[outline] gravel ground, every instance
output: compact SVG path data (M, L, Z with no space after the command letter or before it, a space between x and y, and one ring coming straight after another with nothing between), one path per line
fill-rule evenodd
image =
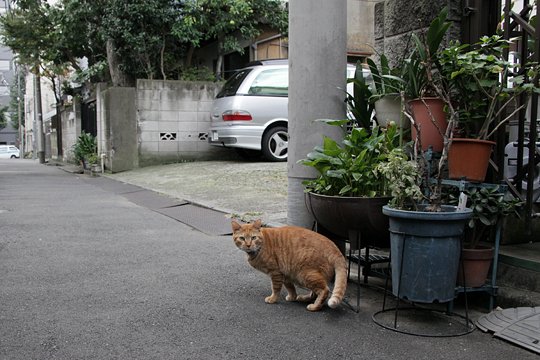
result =
M273 163L265 162L213 161L204 161L202 162L189 162L146 167L124 172L105 175L111 178L185 200L247 219L261 218L268 223L286 223L287 213L287 162Z

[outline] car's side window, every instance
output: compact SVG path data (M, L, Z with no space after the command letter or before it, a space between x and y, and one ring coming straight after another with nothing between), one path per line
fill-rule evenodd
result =
M287 67L282 69L271 69L262 71L254 80L249 89L248 92L249 95L278 96L288 96L288 71Z

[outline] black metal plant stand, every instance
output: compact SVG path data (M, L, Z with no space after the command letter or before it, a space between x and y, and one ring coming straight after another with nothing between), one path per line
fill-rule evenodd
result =
M382 310L375 313L372 316L373 321L380 326L389 330L405 334L426 337L454 337L468 334L475 330L475 325L469 317L468 310L467 294L466 290L464 291L465 303L465 316L452 312L448 306L445 310L441 310L429 308L416 307L415 303L406 307L400 307L402 278L404 261L402 260L400 265L399 278L396 300L396 305L392 308L386 308L386 299L388 292L389 276L386 276ZM462 330L435 333L431 333L404 329L398 324L399 312L420 312L429 314L432 319L436 315L441 319L445 321L446 328L454 330L454 327L448 326L447 320L455 322L456 318L465 321ZM393 324L384 324L380 318L384 314L394 311ZM404 259L406 246L401 247L401 259ZM461 261L460 266L464 267ZM404 238L404 243L408 240ZM390 262L388 267L390 271Z

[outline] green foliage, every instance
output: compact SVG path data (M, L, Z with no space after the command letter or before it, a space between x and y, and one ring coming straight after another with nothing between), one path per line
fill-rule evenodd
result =
M209 69L205 67L190 67L186 68L183 68L180 74L179 80L190 81L216 81L216 77L214 73Z
M25 84L25 78L23 74L19 74L19 76L15 76L13 81L10 86L10 99L9 108L12 115L12 119L11 120L14 128L19 129L19 115L21 119L23 126L24 124L24 108ZM21 102L20 109L19 108L19 102ZM19 109L21 113L19 114Z
M107 54L106 43L113 44L112 52L120 64L115 64L129 79L144 78L179 78L183 61L189 68L191 56L190 48L196 48L217 40L221 45L220 51L244 51L239 42L255 38L260 34L263 27L271 27L286 34L289 16L280 0L60 0L51 5L46 0L18 0L15 8L0 20L2 27L0 34L4 43L17 53L19 63L29 65L37 73L39 63L46 67L53 65L63 73L70 66L80 73L78 78L96 81L106 81L110 78L103 65L107 61L111 66L112 54ZM90 69L86 71L79 68L78 59L87 57Z
M73 146L73 151L74 157L77 162L91 163L92 158L97 164L97 142L95 137L91 134L87 133L83 131L78 138L77 142Z
M404 81L406 94L409 98L414 99L423 96L431 96L436 92L433 87L438 85L440 81L437 70L438 66L438 50L451 23L447 21L448 12L447 8L443 8L437 17L431 23L427 31L426 36L422 39L417 35L413 33L412 37L415 47L409 58L405 60L402 71L402 77Z
M387 161L380 163L377 167L377 171L382 174L388 185L392 198L389 203L389 206L399 209L416 209L416 205L424 199L420 186L421 181L421 177L417 162L410 160L405 152L402 148L395 148L388 156Z
M9 108L6 106L0 108L0 129L3 128L5 128L7 125L8 120L7 113Z
M361 127L371 132L371 120L374 106L370 99L372 92L363 75L363 70L362 65L359 61L356 66L354 78L348 80L348 83L353 83L353 94L347 93L346 100L349 114L357 127Z
M483 36L478 43L471 45L455 42L439 53L441 70L448 82L450 95L459 117L459 124L464 136L488 139L494 130L514 114L515 110L505 119L499 118L504 110L509 109L514 106L518 96L524 92L535 91L539 93L539 89L534 87L531 81L537 71L537 66L530 66L526 72L519 69L519 64L514 64L504 59L504 50L509 47L509 42L496 35L489 37ZM514 71L523 74L513 77L507 82L507 77Z
M58 54L55 50L55 42L53 37L54 31L54 25L51 20L51 7L48 3L37 0L35 1L29 1L19 2L19 7L17 7L0 18L0 36L3 44L11 48L17 55L17 61L21 64L30 66L35 72L39 71L37 65L45 59L47 61L52 61L56 59Z
M171 30L177 18L180 7L178 1L168 0L132 0L128 2L121 0L111 0L105 3L105 12L101 22L101 30L99 34L102 41L113 40L117 56L121 61L122 71L129 74L133 78L145 78L150 79L163 78L163 72L167 77L167 70L161 66L164 52L176 52L177 56L181 57L183 50L178 48L171 34ZM163 66L169 68L175 65L170 63Z
M372 101L380 98L386 95L393 94L398 94L403 90L405 85L403 79L399 77L402 67L398 66L393 68L390 67L388 59L384 54L379 54L380 63L380 67L370 58L367 59L367 63L374 80L375 89Z
M172 29L172 34L182 42L188 43L195 48L200 47L202 43L211 40L218 40L221 48L219 51L227 52L234 51L243 52L243 48L239 42L243 40L252 39L260 35L262 26L269 25L283 34L287 33L288 19L288 14L281 0L199 0L197 1L184 1L181 11L180 21L176 22ZM241 35L239 40L236 36Z
M468 224L468 230L466 238L466 246L470 248L474 248L478 246L479 242L487 240L492 230L500 219L511 214L514 214L519 217L519 211L524 203L521 200L508 195L501 191L499 185L492 187L474 187L464 192L467 196L467 207L473 210L473 215ZM457 197L453 196L452 202L457 205Z
M387 161L391 153L398 147L399 139L399 134L395 126L391 126L386 129L374 128L370 134L365 128L354 127L344 137L340 144L329 137L324 137L322 146L315 147L313 151L308 154L306 159L300 160L299 163L316 169L320 175L316 179L304 181L306 190L325 195L330 195L362 197L387 196L389 193L388 184L378 169L378 165ZM318 120L334 126L343 126L348 120Z

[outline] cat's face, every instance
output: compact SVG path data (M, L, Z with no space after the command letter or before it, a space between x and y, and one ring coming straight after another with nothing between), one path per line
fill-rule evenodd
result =
M233 236L233 240L236 246L241 250L251 255L256 255L261 248L263 242L263 238L260 230L261 226L261 221L257 219L254 223L241 225L236 222L237 221L232 221Z

